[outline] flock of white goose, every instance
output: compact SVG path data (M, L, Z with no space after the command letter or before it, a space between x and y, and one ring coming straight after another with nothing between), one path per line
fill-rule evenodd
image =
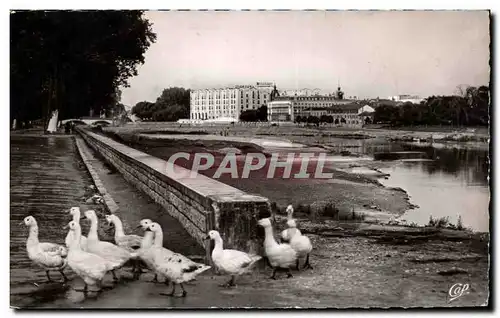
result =
M107 273L111 271L114 281L118 280L115 271L131 260L133 267L132 271L136 277L141 273L139 259L155 274L154 282L158 282L158 275L164 278L167 285L170 281L173 286L171 293L161 293L162 295L175 296L176 285L180 285L182 291L181 298L187 294L182 283L194 280L197 275L211 268L211 266L195 262L184 256L163 247L163 231L159 224L148 219L141 220L139 225L145 232L143 237L136 235L125 235L121 220L115 215L106 215L107 222L114 225L115 232L114 237L115 244L98 240L98 219L94 210L84 211L84 218L90 221L90 229L87 237L83 236L80 225L81 213L80 208L72 207L69 211L73 219L64 228L69 230L65 240L65 246L53 243L39 242L37 222L33 216L24 217L24 224L30 229L26 245L28 256L35 264L45 269L48 280L51 281L49 271L59 271L63 277L64 281L68 280L63 271L68 265L84 282L83 293L91 290L98 291L103 289L102 280ZM309 262L309 255L312 250L312 245L309 239L298 230L293 216L293 208L290 204L287 208L287 222L288 228L281 233L281 243L277 242L273 235L271 220L267 218L259 220L258 224L265 229L264 249L269 264L273 270L271 278L275 279L276 271L281 270L287 271L287 277L292 277L291 268L299 269L299 259L306 259L303 268L312 268ZM208 233L207 240L213 240L215 245L211 255L214 265L222 272L231 276L230 281L221 286L234 286L236 277L250 271L255 263L263 257L231 249L224 249L223 241L218 231L213 230Z

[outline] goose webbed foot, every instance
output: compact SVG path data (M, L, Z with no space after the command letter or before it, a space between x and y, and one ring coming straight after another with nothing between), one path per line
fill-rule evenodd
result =
M160 295L165 296L174 296L175 292L175 288L177 284L176 283L172 283L172 291L169 293L160 293ZM182 289L182 297L186 297L187 294L185 290L184 291L184 286L181 285L183 284L180 284Z
M184 288L182 283L180 284L182 291L181 297L186 297L187 293Z
M84 287L83 289L73 288L74 291L86 293L88 292L88 286L85 282Z
M65 283L69 280L65 274L64 274L63 270L58 271L60 272L63 277L63 283Z
M310 264L309 259L309 255L308 253L306 260L305 265L304 263L303 269L313 269L313 268Z
M277 268L273 268L273 272L271 277L269 278L275 280L276 280L275 274L276 275Z
M222 287L232 287L236 286L235 283L235 276L231 276L231 279L227 282L218 286Z
M154 278L148 282L153 283L158 283L159 281L158 282L158 277L157 276L159 275L155 274Z
M53 282L51 278L48 269L46 272L47 279L47 283L49 283Z
M270 262L269 258L266 257L266 262L269 267L273 269L273 267Z
M115 270L111 270L113 276L113 280L116 282L119 280L116 275Z

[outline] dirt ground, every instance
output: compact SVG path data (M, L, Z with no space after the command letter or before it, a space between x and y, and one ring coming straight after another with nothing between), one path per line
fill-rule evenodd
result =
M148 283L152 278L152 274L144 274L139 281L122 280L112 290L86 296L71 289L82 282L76 279L70 285L50 288L59 291L59 296L54 299L45 299L41 296L36 297L38 301L28 304L42 308L216 308L241 307L274 308L294 307L307 308L363 308L480 306L487 306L488 292L488 256L469 241L409 241L404 244L389 244L371 236L329 237L308 234L315 246L311 258L313 269L300 272L294 271L294 276L288 279L281 274L276 281L269 279L270 269L257 268L253 274L241 277L237 281L237 286L229 289L217 286L229 279L209 271L185 286L188 293L187 298L175 298L158 295L171 288L161 284ZM455 284L469 284L469 289L460 297L450 302L449 289ZM463 273L446 275L446 272L457 268L464 269ZM107 286L112 284L108 276Z

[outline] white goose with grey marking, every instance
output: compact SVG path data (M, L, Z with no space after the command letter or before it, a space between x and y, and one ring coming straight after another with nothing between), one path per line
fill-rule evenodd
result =
M64 281L68 281L63 271L67 264L67 249L63 246L58 244L45 242L39 242L39 228L36 219L32 216L26 216L21 224L24 223L29 229L29 235L26 243L26 247L29 259L39 266L45 269L48 280L50 283L52 280L48 271L59 271L63 277Z
M223 241L218 231L213 230L208 233L207 240L214 240L215 246L211 254L212 260L217 268L221 271L231 275L231 280L222 286L235 286L235 277L241 275L250 271L255 263L261 259L262 257L258 255L253 255L233 249L223 249Z
M182 287L182 293L181 297L185 297L187 293L183 287L183 283L194 280L197 275L211 268L211 266L195 262L184 256L178 253L174 253L162 246L163 238L163 233L161 227L158 223L151 223L147 229L155 233L154 244L145 254L152 254L152 265L156 272L163 275L171 281L173 285L173 290L169 293L161 293L161 295L174 296L177 283Z

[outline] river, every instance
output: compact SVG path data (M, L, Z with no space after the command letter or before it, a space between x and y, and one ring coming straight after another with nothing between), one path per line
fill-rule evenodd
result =
M437 218L448 217L450 222L456 225L459 215L464 226L476 231L489 232L489 207L490 201L489 176L489 154L485 147L463 147L459 144L445 146L441 144L391 142L367 139L369 140L340 140L335 143L339 150L345 150L370 156L376 162L383 164L379 170L390 175L387 179L382 178L378 180L386 186L403 188L409 194L411 203L415 204L419 207L408 211L400 218L408 222L423 225L428 223L430 217Z

